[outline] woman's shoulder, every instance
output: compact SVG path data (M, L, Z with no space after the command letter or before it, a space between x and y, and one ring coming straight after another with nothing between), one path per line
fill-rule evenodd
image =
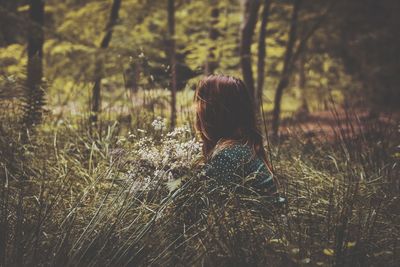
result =
M219 148L216 149L213 154L211 158L214 159L222 158L224 159L236 161L241 161L250 159L252 156L252 150L248 145L242 144L233 144L231 145Z
M227 178L235 174L238 169L251 157L251 149L238 144L234 144L229 146L221 147L217 148L213 153L211 157L208 161L206 165L207 166L207 170L206 174L216 177L223 177Z

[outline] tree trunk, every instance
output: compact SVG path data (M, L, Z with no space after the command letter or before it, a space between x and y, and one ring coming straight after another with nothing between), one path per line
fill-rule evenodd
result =
M298 79L299 84L299 88L301 92L301 98L302 104L300 108L300 113L302 117L306 117L309 113L309 109L308 104L306 93L306 74L305 65L306 61L305 57L305 53L304 53L300 56L299 63L299 81Z
M257 20L259 7L260 7L260 0L243 0L244 8L244 16L241 28L240 51L240 55L241 67L244 81L250 93L254 103L255 90L254 83L252 68L251 59L251 49L252 39Z
M291 19L290 26L289 36L286 48L284 59L284 64L280 80L276 89L273 112L272 125L273 137L277 139L279 132L280 117L281 107L281 101L284 89L289 85L290 74L292 70L292 63L293 63L292 59L295 42L296 42L297 32L298 16L299 10L302 0L295 0L293 6L293 11Z
M103 63L101 59L97 61L94 75L95 81L92 92L92 113L90 119L91 122L96 122L98 119L98 115L101 109L101 83L103 76ZM116 25L121 4L121 0L114 0L112 6L110 16L105 30L105 34L101 42L100 47L101 50L107 49L111 41L113 31L113 27Z
M171 123L171 129L175 128L176 124L176 93L177 89L176 88L176 57L175 52L176 54L175 47L175 4L174 0L168 0L168 9L167 7L168 15L168 35L169 39L170 59L170 64L171 86L171 115L170 119Z
M218 67L218 63L217 58L215 54L216 46L216 42L219 36L219 32L216 26L218 24L219 20L219 11L218 2L215 0L211 0L211 6L212 4L211 12L210 17L211 15L210 23L209 36L210 42L210 46L208 50L208 55L206 60L205 69L205 75L209 75L214 73L215 69Z
M266 31L270 12L271 0L265 0L262 13L262 18L260 28L258 44L258 51L257 74L257 85L255 97L255 106L257 113L260 112L260 108L262 104L263 89L264 85L265 73L265 69L266 47Z
M27 77L27 90L28 88L27 99L28 104L24 119L24 125L28 128L40 122L42 115L42 110L44 103L44 91L42 87L43 68L42 61L43 53L44 33L43 29L44 23L44 0L30 0L29 18L30 16L28 35L28 50Z

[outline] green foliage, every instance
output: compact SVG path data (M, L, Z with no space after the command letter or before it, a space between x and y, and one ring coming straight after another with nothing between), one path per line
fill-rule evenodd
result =
M103 76L111 90L126 87L126 79L131 80L138 78L137 85L141 88L168 87L168 66L166 42L166 3L162 2L131 0L122 2L120 18L114 30L110 48L104 51L98 49L108 18L111 1L80 1L46 1L46 16L45 77L54 84L87 83L92 82L96 60L101 59L104 64ZM338 96L337 101L349 101L366 107L364 99L376 97L380 102L395 98L395 81L393 72L396 63L388 56L389 50L379 49L372 53L370 45L391 38L388 34L375 35L381 25L395 25L392 17L367 24L371 26L371 37L363 38L363 33L368 34L368 27L362 27L372 7L361 8L359 0L351 4L339 2L328 14L326 20L310 39L305 50L307 69L307 93L311 110L324 109L324 102L331 97L332 92ZM218 1L219 17L216 25L219 35L214 44L209 35L211 5L206 1L182 1L177 3L176 14L176 36L178 63L189 68L189 79L201 73L207 59L209 49L212 45L219 65L217 72L227 73L240 76L239 59L238 34L242 17L240 5L235 1ZM270 19L267 30L266 87L266 101L270 100L280 76L287 37L291 7L290 3L277 1L272 3ZM22 43L8 45L0 48L0 61L2 75L16 75L22 71L26 63ZM318 20L328 6L328 1L322 1L318 4L304 1L299 20L299 40L304 37ZM21 2L14 7L8 6L3 11L11 16L6 18L7 23L22 23L28 7ZM282 105L292 107L286 111L291 111L301 104L301 98L293 78ZM343 38L343 32L350 21L360 29L359 41L355 40L352 46L346 48ZM376 4L380 12L390 9L391 0L385 0L383 4ZM132 77L132 66L140 67L140 74L137 78ZM374 64L370 68L360 62L364 56ZM359 15L351 17L351 11L359 7L362 11ZM253 42L252 50L255 63L257 44ZM58 88L47 98L55 99L54 95L63 88ZM49 105L51 110L58 103L49 101ZM292 106L292 97L298 100L298 104ZM259 25L257 25L254 39L258 36ZM82 102L82 99L73 98L68 100ZM360 97L356 98L352 97L355 93Z
M0 48L0 64L1 68L0 75L3 76L18 76L24 72L24 68L27 64L27 60L24 54L24 46L19 44L15 44Z

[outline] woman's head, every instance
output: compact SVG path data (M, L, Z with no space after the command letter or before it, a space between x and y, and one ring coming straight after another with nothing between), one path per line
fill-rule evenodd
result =
M222 75L212 75L202 79L197 86L195 97L196 105L196 128L200 133L203 143L203 152L207 159L210 157L217 144L237 142L245 143L253 147L254 153L265 160L265 154L262 142L262 137L257 128L255 112L252 99L248 90L243 81L234 77Z

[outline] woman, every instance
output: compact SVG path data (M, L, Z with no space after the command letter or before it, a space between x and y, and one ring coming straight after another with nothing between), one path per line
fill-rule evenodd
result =
M196 108L196 128L200 135L203 142L203 153L206 160L206 175L219 183L227 185L234 185L240 187L244 187L267 196L277 196L277 189L266 158L266 154L263 145L263 139L256 125L256 118L252 100L248 90L243 82L239 79L233 77L221 75L211 75L201 80L198 85L195 96Z

